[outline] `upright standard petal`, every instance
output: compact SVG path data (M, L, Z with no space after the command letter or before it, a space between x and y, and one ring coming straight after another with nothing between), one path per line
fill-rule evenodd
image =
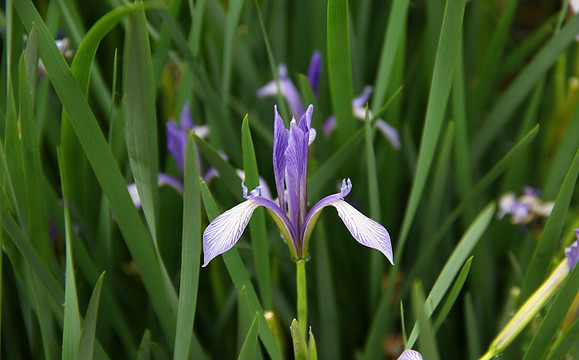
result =
M308 154L308 144L309 136L307 132L305 133L293 119L290 125L290 130L288 142L288 146L286 152L286 184L288 195L288 207L289 217L296 229L300 228L306 213L306 178Z
M184 168L184 164L185 150L187 138L187 130L175 121L173 120L167 122L166 126L167 128L167 149L172 156L174 158L180 172L183 173Z
M189 103L187 102L186 102L183 107L180 118L180 125L185 128L188 129L193 129L194 125L190 111Z
M282 119L277 110L277 105L274 108L274 128L273 151L273 166L276 188L281 208L285 211L287 211L287 204L285 198L285 188L284 184L286 165L286 158L285 154L288 144L288 132Z
M320 52L317 50L315 50L312 55L309 66L307 76L309 82L312 88L313 92L316 97L318 96L319 84L319 80L322 69L321 56Z

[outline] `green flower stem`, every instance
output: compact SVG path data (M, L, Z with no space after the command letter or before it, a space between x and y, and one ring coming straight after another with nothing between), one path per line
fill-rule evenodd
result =
M306 272L305 267L306 261L302 259L296 261L297 269L297 304L298 322L302 343L305 345L307 337L306 337L308 325L307 320L307 299Z

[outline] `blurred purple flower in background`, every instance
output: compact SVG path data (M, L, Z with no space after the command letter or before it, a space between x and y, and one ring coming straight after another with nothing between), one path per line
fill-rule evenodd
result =
M541 193L540 190L526 186L523 191L523 195L517 198L513 192L510 192L502 196L499 200L499 209L498 218L501 219L508 214L512 215L511 222L515 224L527 225L535 220L548 217L551 213L554 203L552 202L543 202L540 198Z
M307 259L307 254L309 239L314 226L323 208L332 206L336 208L340 217L355 240L364 245L379 250L393 263L392 247L389 234L383 226L367 217L343 200L353 187L350 180L343 179L340 192L326 197L316 203L308 212L307 207L307 184L308 146L315 140L316 132L311 127L313 108L311 104L298 123L294 118L290 124L290 130L286 129L283 120L275 107L274 120L273 165L279 205L261 195L259 186L248 194L248 190L242 182L243 195L246 201L226 211L212 221L205 230L203 235L204 267L208 264L213 258L231 249L240 238L255 209L262 206L268 210L285 239L294 260Z
M278 67L279 85L279 92L276 81L272 80L257 91L258 97L271 97L276 96L280 93L286 100L294 117L300 117L304 112L304 106L298 91L292 82L288 75L286 66L282 64ZM318 96L319 86L319 80L322 68L321 55L319 51L315 50L312 56L308 70L308 80L316 97ZM354 98L352 102L352 109L354 117L365 122L365 106L371 96L373 89L371 86L366 86L361 94ZM376 120L375 124L377 128L396 150L400 149L401 145L398 132L397 130L380 118ZM323 126L324 135L329 136L335 130L336 124L336 118L332 114L326 121ZM373 114L369 110L369 117L372 118Z
M565 254L568 260L568 262L570 270L572 270L576 265L579 261L579 229L578 227L575 231L577 240L570 245L570 246L565 249Z
M184 166L186 146L188 131L192 131L199 137L204 139L208 137L209 133L209 128L207 125L195 126L193 122L188 103L185 103L180 118L179 122L172 119L166 123L167 131L167 149L177 164L181 179L184 172ZM158 187L169 186L181 194L183 194L183 181L165 173L158 173ZM135 184L131 183L127 187L135 206L139 209L142 204ZM199 161L199 171L204 181L208 183L214 178L218 176L217 171L213 168L208 169L204 174ZM263 179L259 178L260 184L263 189L264 196L271 197L269 188ZM236 169L237 173L240 178L244 179L245 174L242 170ZM223 159L227 159L226 155L222 155Z

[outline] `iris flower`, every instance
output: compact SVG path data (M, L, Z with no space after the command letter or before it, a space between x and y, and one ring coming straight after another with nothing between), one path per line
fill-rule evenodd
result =
M304 112L304 106L299 93L289 77L286 65L282 64L278 67L279 87L274 79L256 91L259 97L270 97L277 96L279 92L286 100L294 117L300 117ZM320 52L316 50L313 54L309 65L307 77L315 96L318 97L319 79L321 72L321 56ZM365 121L365 105L368 101L374 89L370 86L366 86L361 94L353 99L352 104L352 110L354 117L361 121ZM391 144L393 148L398 150L401 146L398 131L382 119L377 119L375 123L376 127ZM335 130L336 124L336 119L334 115L331 115L324 124L323 129L325 135L328 136ZM372 118L373 114L369 111L369 117Z
M188 103L185 103L179 121L173 120L168 121L166 125L167 129L167 149L175 161L177 165L181 178L184 172L184 166L186 146L188 131L192 131L199 137L204 139L208 137L210 128L206 125L194 125L190 112ZM183 181L171 175L164 173L158 173L158 187L170 186L180 194L183 194ZM140 209L142 204L135 183L132 183L127 186L129 193L136 208ZM199 171L204 181L208 183L214 178L219 175L215 168L210 168L204 174L200 166ZM263 189L264 196L271 198L270 192L264 180L260 177L259 181ZM246 175L242 170L236 169L238 176L243 179ZM223 154L222 157L227 158Z
M274 107L273 167L278 199L278 203L261 196L259 187L249 192L246 186L242 183L244 202L226 211L212 221L203 233L204 267L217 256L231 249L240 238L255 209L261 206L266 208L279 228L288 246L293 259L297 261L307 259L307 254L309 239L315 223L324 207L331 206L336 208L339 216L355 240L361 244L381 251L392 264L393 262L392 248L389 234L383 226L367 217L342 199L351 191L352 185L350 179L343 179L340 191L321 199L307 212L307 189L306 185L308 157L308 147L314 140L317 132L310 127L314 106L310 105L299 121L292 119L289 130L285 128L284 121Z
M514 193L510 192L502 196L499 201L499 209L498 218L501 219L508 214L512 214L511 222L514 224L526 225L540 218L549 216L553 208L554 204L553 202L542 202L540 198L541 193L540 190L527 186L523 190L523 195L517 198Z

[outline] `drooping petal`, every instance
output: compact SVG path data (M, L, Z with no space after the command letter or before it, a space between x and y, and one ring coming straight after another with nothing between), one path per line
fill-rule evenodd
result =
M398 131L393 127L383 120L381 119L377 119L375 125L376 127L390 143L394 149L399 150L401 146L401 144Z
M286 165L286 158L285 154L288 144L288 132L282 119L277 110L277 106L274 106L274 128L273 151L273 167L277 193L281 208L286 210L287 206L285 198L285 191L284 184Z
M172 176L164 173L158 173L158 186L160 187L165 186L169 186L181 194L183 194L183 183L179 180Z
M353 108L364 108L370 97L373 91L373 87L371 86L365 86L362 93L356 97L352 100L352 104Z
M399 135L397 130L380 118L376 120L375 125L376 127L390 143L394 149L398 150L401 145ZM353 107L353 112L354 116L361 121L365 121L366 109L364 105L360 107ZM370 119L374 118L372 112L368 109L368 115Z
M389 261L393 264L393 256L391 243L389 234L385 228L375 221L367 217L343 200L339 200L330 204L337 209L339 217L340 217L354 238L360 243L365 246L379 250L387 257Z
M332 206L336 208L339 216L349 231L356 241L365 246L376 249L382 252L393 265L393 256L390 238L388 231L381 225L375 221L367 217L342 199L350 192L352 186L350 180L348 179L343 181L341 191L336 194L328 196L321 200L311 209L306 218L302 232L307 245L314 224L320 214L322 209L327 206Z
M278 68L279 84L279 90L275 80L271 81L261 88L257 89L257 97L268 97L277 96L280 91L287 102L293 115L297 117L301 116L304 112L304 106L300 96L296 88L288 76L286 65L281 64Z
M203 236L204 267L214 258L232 248L242 235L255 209L260 206L265 207L269 212L281 231L289 246L294 258L296 254L295 245L295 233L292 229L289 220L284 212L274 203L270 200L259 195L259 187L251 191L249 196L247 187L242 183L243 195L246 201L226 211L213 220L204 231Z
M207 266L210 261L217 256L231 249L239 239L243 233L255 209L261 205L256 201L251 199L245 201L226 211L213 220L207 227L203 234L203 242L204 262L203 267Z
M187 130L183 127L173 120L169 120L166 125L167 129L167 149L174 159L181 174L184 169L184 164L185 150L187 138Z
M405 350L400 356L397 360L422 360L423 358L421 354L417 351L413 350Z
M321 56L320 52L317 50L315 50L312 55L309 66L307 76L309 82L312 88L313 92L316 97L318 96L319 84L319 80L322 69Z

